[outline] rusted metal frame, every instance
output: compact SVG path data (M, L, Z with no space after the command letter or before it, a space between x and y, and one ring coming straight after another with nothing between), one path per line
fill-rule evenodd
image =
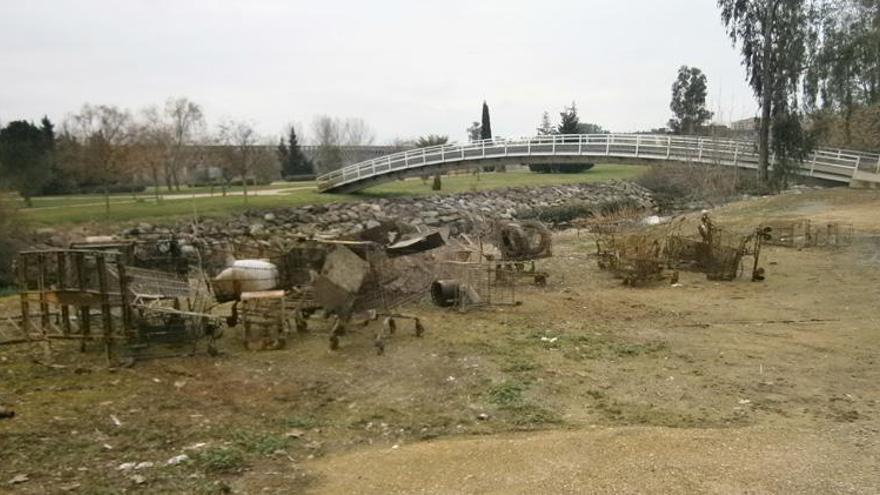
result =
M100 292L101 290L101 303L102 323L104 335L105 353L109 364L113 365L113 329L112 314L110 302L106 262L106 258L102 252L101 254L96 255L96 263Z
M55 341L72 341L95 340L104 340L104 336L98 335L90 336L86 337L78 335L47 334L44 339ZM37 342L31 336L24 337L24 338L0 341L0 346L17 345ZM112 340L117 341L128 341L122 336L114 336Z
M124 334L130 337L134 337L134 333L131 303L131 291L128 290L129 280L126 274L125 264L121 258L117 256L114 261L116 266L121 300L122 322L122 329Z
M81 342L80 351L85 353L86 347L86 343L91 333L91 309L89 305L78 305L79 317L79 333L84 337ZM76 251L71 253L73 258L77 280L77 285L81 293L87 291L87 283L85 267L85 252Z
M41 336L43 340L43 348L47 359L51 359L51 346L48 338L49 332L48 332L50 317L49 310L49 306L47 298L47 293L49 289L47 285L47 276L46 255L42 253L37 254L38 274L37 285L39 292L40 322L41 332Z
M29 290L27 277L28 261L28 257L24 255L19 255L18 260L18 281L20 292L20 302L22 323L21 328L25 336L29 338L31 332L32 324L30 317L30 309L28 289Z
M66 253L60 252L57 255L57 267L58 289L66 289L67 279L66 273L67 267L67 257ZM62 327L64 335L67 335L71 333L71 326L69 305L62 303L61 308Z

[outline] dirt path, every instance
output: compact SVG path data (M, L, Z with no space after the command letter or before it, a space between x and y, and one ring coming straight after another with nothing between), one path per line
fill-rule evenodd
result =
M447 440L413 444L398 448L368 449L315 462L311 466L320 476L321 481L310 494L502 494L628 494L643 493L688 494L699 493L722 494L740 493L757 494L782 493L815 494L873 493L880 481L876 458L865 456L856 448L842 448L809 431L778 431L754 428L726 429L608 428L576 431L563 431L496 437Z

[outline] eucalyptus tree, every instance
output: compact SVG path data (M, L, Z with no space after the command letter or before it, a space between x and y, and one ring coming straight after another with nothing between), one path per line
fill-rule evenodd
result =
M718 0L722 21L733 43L739 46L748 81L759 103L760 115L758 134L759 176L763 181L770 182L769 170L771 151L774 157L774 183L783 185L796 162L803 159L809 151L810 141L801 125L800 98L803 89L804 73L815 47L819 45L819 3L811 0Z
M706 108L706 99L708 90L707 79L704 73L699 68L684 66L679 67L677 78L672 86L672 96L670 105L673 115L668 124L669 128L676 134L694 134L704 127L714 114Z

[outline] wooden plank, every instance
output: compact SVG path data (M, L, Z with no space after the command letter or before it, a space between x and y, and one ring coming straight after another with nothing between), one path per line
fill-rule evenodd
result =
M265 291L258 291L242 292L240 296L240 300L244 301L258 299L273 299L282 298L286 295L284 290L267 290Z

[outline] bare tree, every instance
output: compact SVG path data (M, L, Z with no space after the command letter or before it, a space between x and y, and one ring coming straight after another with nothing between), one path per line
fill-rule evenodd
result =
M315 118L312 125L313 137L315 142L318 146L317 157L317 172L321 174L326 173L346 165L353 163L357 155L354 147L372 145L375 141L375 132L363 119L357 118L340 119L322 115Z
M371 127L361 118L347 118L341 123L343 142L342 165L346 166L356 162L361 155L355 147L371 146L375 141L375 133Z
M167 171L167 165L171 160L171 154L173 139L173 132L168 122L164 120L160 112L154 105L142 110L139 121L133 127L133 134L131 138L131 150L135 162L145 167L152 181L154 188L154 195L157 201L160 200L159 190L161 185L160 174Z
M110 185L124 177L128 171L132 120L129 112L114 106L100 105L96 106L85 104L78 114L69 115L64 125L64 131L79 142L78 152L74 158L77 163L77 170L80 176L95 181L101 185L105 198L105 209L109 214L110 206Z
M312 124L312 132L314 141L318 147L315 159L316 172L320 175L327 173L338 168L342 165L342 156L341 151L342 137L338 120L325 115L316 116Z
M262 153L260 144L261 138L250 123L230 119L220 124L218 130L218 142L223 148L223 164L222 168L224 179L229 183L233 178L240 177L242 181L245 205L248 201L248 180L252 178L254 168L260 159Z
M187 165L187 158L190 154L188 148L193 145L197 136L205 129L205 120L200 106L184 97L179 98L170 98L165 104L165 115L169 122L172 138L169 159L166 163L166 184L169 190L173 188L179 191L181 170Z
M375 133L371 127L361 118L349 118L342 121L340 125L341 129L342 143L345 146L367 146L372 145L375 141Z

